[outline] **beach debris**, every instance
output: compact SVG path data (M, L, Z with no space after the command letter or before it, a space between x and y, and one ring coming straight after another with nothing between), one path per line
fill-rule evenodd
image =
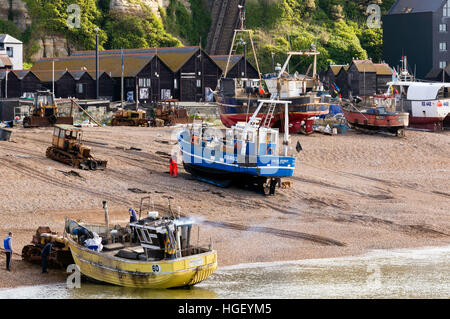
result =
M149 192L142 190L138 188L128 188L128 190L134 193L142 194L146 194L149 193Z
M28 155L18 154L6 154L6 156L10 156L16 158L23 158L27 159L32 157Z
M67 171L57 170L61 172L66 176L72 176L84 179L84 177L83 177L77 172L73 170Z
M3 129L5 128L0 128L0 140L3 141L9 141L11 136L12 132L11 130Z

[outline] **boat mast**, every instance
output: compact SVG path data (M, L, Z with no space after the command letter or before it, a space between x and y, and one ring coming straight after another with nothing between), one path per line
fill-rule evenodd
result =
M225 69L224 74L224 78L226 78L229 70L229 67L232 53L235 46L235 42L237 34L240 32L244 33L248 33L255 61L259 79L259 85L261 89L262 83L262 78L254 45L253 41L252 36L251 30L249 30L245 29L245 9L242 5L238 5L239 10L240 22L240 28L234 30L233 38L232 43L227 60L226 68Z
M312 56L314 57L313 68L313 78L316 78L317 74L317 57L320 53L320 52L316 50L315 46L311 46L313 48L307 51L299 51L295 52L293 51L287 52L288 56L283 66L278 75L278 78L282 77L281 76L285 71L287 67L292 56L295 55L300 56L298 55L307 56Z

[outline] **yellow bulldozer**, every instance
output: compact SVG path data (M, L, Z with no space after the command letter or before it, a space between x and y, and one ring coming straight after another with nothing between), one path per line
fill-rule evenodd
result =
M22 259L31 263L40 264L42 260L41 255L42 250L47 243L53 243L49 258L49 268L65 268L69 265L74 263L73 258L68 245L67 244L67 239L53 231L47 226L43 227L38 227L37 231L29 245L25 245L22 250Z
M48 147L46 152L46 156L52 159L72 166L76 168L90 170L105 169L106 167L107 161L94 159L91 153L91 149L85 146L81 143L82 137L82 132L81 128L78 128L71 125L64 125L55 125L52 141L52 146Z
M111 124L111 126L143 126L148 127L149 125L149 120L148 120L146 115L146 111L140 110L136 111L130 110L119 109L115 114L112 119Z
M24 128L35 127L45 127L52 126L56 124L73 124L73 116L58 116L58 107L53 93L49 91L38 91L34 93L34 99L33 104L32 111L30 115L24 118L23 123Z

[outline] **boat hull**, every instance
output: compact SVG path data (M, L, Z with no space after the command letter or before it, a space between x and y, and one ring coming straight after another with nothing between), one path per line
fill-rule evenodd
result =
M376 114L372 114L364 113L343 109L344 114L348 123L352 126L357 128L361 128L374 131L384 131L394 133L398 133L399 130L402 130L409 125L409 113L396 113Z
M296 160L294 157L270 155L263 155L251 157L240 157L236 154L207 147L190 141L191 138L189 133L186 129L178 134L178 142L182 157L183 164L199 172L210 172L211 175L219 175L228 176L229 179L252 177L269 177L276 178L293 176Z
M201 254L170 260L163 260L151 262L129 260L103 254L86 248L77 244L76 242L69 238L68 242L73 258L81 273L87 277L102 282L125 287L161 289L178 287L191 286L204 280L212 274L217 268L217 255L215 250Z
M221 120L226 127L230 127L239 122L245 122L252 116L258 105L258 98L225 98L220 96L216 96L216 100L218 107ZM292 98L288 109L289 115L289 133L298 133L300 130L301 123L309 118L329 114L329 109L330 105L326 103L308 103L305 98ZM284 129L284 111L280 109L275 113L273 118L270 123L270 126L274 128L279 128L282 132ZM267 107L262 109L258 117L263 118L267 112Z

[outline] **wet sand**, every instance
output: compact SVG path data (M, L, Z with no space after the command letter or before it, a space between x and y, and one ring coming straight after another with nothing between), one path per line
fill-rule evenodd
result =
M13 129L12 142L0 142L0 234L3 240L9 230L13 232L13 245L16 253L20 254L23 246L29 243L38 226L49 226L55 231L62 232L65 216L89 222L103 223L102 200L107 200L112 223L127 224L129 206L139 210L140 198L147 195L131 192L132 188L150 192L156 207L163 214L167 214L167 199L163 196L173 196L172 207L180 206L183 214L196 217L202 224L200 231L193 229L193 240L207 246L211 240L218 253L219 264L223 266L244 263L334 257L362 254L373 249L382 249L448 245L450 241L450 132L434 133L407 131L406 138L377 135L367 135L349 131L346 135L328 136L319 134L291 137L291 146L300 140L303 150L299 153L295 176L289 179L293 187L277 190L276 196L266 197L255 192L234 187L223 189L194 180L179 164L179 175L176 179L169 176L168 154L175 146L171 142L173 128L144 128L106 127L102 128L85 128L84 138L96 158L108 160L108 169L94 172L76 170L82 177L64 175L73 168L46 158L45 151L51 142L52 128ZM66 278L64 271L51 270L48 276L40 274L40 267L23 262L19 255L14 255L12 272L0 271L0 288L59 282L64 282ZM0 252L0 268L4 269L5 261L4 254Z

